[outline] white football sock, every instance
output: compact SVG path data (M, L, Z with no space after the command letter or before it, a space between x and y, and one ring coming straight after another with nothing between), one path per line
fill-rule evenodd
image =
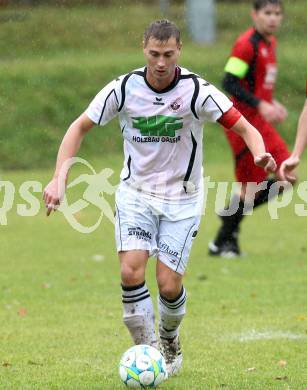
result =
M145 344L157 347L157 339L155 331L155 320L153 304L145 282L136 286L122 286L123 317L123 320L129 331L135 344Z
M186 304L186 291L183 286L182 289L178 297L175 298L175 300L169 300L159 294L158 299L159 323L159 333L162 338L173 338L178 335L179 330L179 326L185 314Z

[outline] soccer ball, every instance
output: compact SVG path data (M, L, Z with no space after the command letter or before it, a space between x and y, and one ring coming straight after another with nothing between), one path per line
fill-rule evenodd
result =
M148 345L135 345L123 354L119 366L119 372L121 380L129 387L138 388L151 387L155 387L164 381L167 377L166 365L163 355L155 348Z

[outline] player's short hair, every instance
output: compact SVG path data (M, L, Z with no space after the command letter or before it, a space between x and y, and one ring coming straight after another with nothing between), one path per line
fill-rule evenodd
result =
M267 6L268 5L273 5L280 6L282 9L283 3L282 5L282 0L254 0L253 3L253 8L257 11Z
M151 23L146 29L144 33L144 46L146 46L148 42L151 37L162 42L164 42L168 40L173 36L176 40L177 44L180 45L180 31L176 25L176 24L166 19L162 19L164 20L158 20Z

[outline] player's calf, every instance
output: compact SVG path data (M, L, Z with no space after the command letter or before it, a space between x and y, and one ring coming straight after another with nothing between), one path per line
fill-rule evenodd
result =
M170 300L160 295L158 298L159 322L159 327L160 349L164 356L169 376L176 374L180 369L182 365L182 355L179 337L179 327L185 314L186 300L186 292L183 286L180 294L174 299Z
M123 317L123 320L128 329L135 344L145 344L157 347L157 339L155 331L155 320L153 304L145 282L136 286L122 286Z

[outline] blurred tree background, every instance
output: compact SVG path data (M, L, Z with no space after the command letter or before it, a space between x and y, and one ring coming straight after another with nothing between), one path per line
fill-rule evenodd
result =
M138 3L159 4L159 0L151 1L153 0L90 0L31 0L0 0L0 5L6 6L11 5L18 5L33 6L44 5L67 6L90 5L102 6L109 5L124 5L122 4L128 5L133 3L137 4ZM250 0L215 0L218 2L222 2L237 3L241 2L250 3ZM170 5L175 4L184 3L184 0L170 0Z
M135 0L105 1L64 0L51 1L25 0L0 0L0 88L0 169L28 169L53 166L59 144L70 122L84 110L95 95L106 83L119 75L144 65L141 45L144 28L154 19L161 18L160 1ZM250 1L217 1L217 39L214 45L200 46L191 41L188 33L184 1L171 0L168 18L175 21L181 29L184 45L180 64L203 76L219 87L224 67L235 37L250 26ZM306 0L285 1L285 21L278 35L279 72L276 97L289 108L289 118L279 129L290 145L293 141L298 117L303 103L307 61L306 42ZM95 128L83 144L80 154L85 157L122 152L122 139L116 120L103 128ZM222 131L215 125L208 125L205 135L206 153L210 155L222 150L229 151Z
M132 3L147 3L152 5L157 4L161 1L159 0L0 0L0 5L8 6L9 5L26 5L35 6L47 4L50 5L76 6L81 5L103 5L101 6L108 5L121 5L123 4L128 5ZM217 3L232 3L233 5L239 3L251 3L251 0L216 0ZM184 3L185 0L169 0L171 5L175 4Z

